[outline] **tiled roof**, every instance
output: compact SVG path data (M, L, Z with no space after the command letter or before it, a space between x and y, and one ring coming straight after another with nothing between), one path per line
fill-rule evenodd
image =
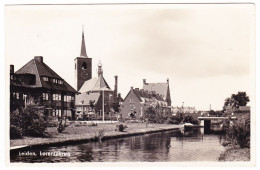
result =
M160 95L154 92L149 92L146 90L140 89L140 90L136 88L137 89L134 89L132 90L135 95L137 96L140 101L142 101L142 98L151 99L153 98L159 101L164 101L163 97ZM127 95L124 100L125 100L131 91L131 89Z
M142 98L153 98L153 96L156 100L163 101L165 100L158 94L146 91L142 89L141 90L137 89L133 89L133 90L137 97L141 99Z
M162 95L163 100L166 100L167 96L168 89L169 87L168 83L147 83L143 85L143 89L148 91L151 92L153 91L160 95Z
M100 93L82 93L77 95L76 94L75 103L77 105L89 105L89 102L95 100L96 104L99 99L100 95ZM84 103L81 103L82 102Z
M29 88L29 85L22 81L21 80L19 77L14 74L13 75L13 79L10 79L10 86L15 87L13 86L18 87Z
M69 92L76 93L78 92L65 81L56 73L49 67L43 62L39 62L37 59L33 59L30 61L17 71L14 73L18 75L21 74L34 74L36 79L36 83L34 85L30 85L31 88L43 88L59 90ZM61 80L63 80L63 84L52 83L51 81L47 82L43 81L41 77L42 77L45 76L51 78L55 78Z
M85 82L84 83L80 89L79 92L81 93L93 91L99 91L103 90L108 91L112 91L102 75L98 76L100 77L96 77L89 80Z

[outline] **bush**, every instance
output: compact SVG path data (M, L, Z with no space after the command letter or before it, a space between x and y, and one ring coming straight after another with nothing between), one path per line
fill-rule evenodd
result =
M46 120L44 118L43 110L38 107L38 105L32 104L28 105L27 105L25 109L23 111L21 115L22 117L22 122L21 126L23 130L23 134L25 135L32 136L45 136L45 133L44 133L46 129L48 124Z
M88 125L90 126L98 126L98 124L93 122L90 124Z
M127 125L120 124L116 126L116 130L121 131L119 132L123 132L127 127Z
M250 147L250 116L246 116L248 117L242 118L238 121L234 122L234 124L229 126L230 127L226 129L227 136L227 140L231 141L233 144L237 144L238 145L242 148L246 147Z
M21 138L22 136L21 121L21 116L18 111L14 111L10 113L10 139L14 139Z
M190 123L195 124L199 124L199 122L196 118L195 120L194 117L190 115L187 115L183 118L182 122Z
M25 135L26 136L45 136L45 131L47 127L48 124L47 123L46 118L43 113L43 110L38 107L39 106L34 104L30 104L26 106L26 108L19 112L17 111L11 112L10 117L10 138L19 138Z
M57 128L58 133L62 133L65 129L65 127L62 122L63 121L60 121Z
M180 122L179 123L179 118L175 116L169 116L167 120L167 124L179 124Z
M233 124L228 121L226 121L224 125L226 134L227 135L227 139L226 140L231 142L233 144L241 146L239 147L241 148L250 147L250 117L249 115L244 117L239 120L235 121Z
M10 125L10 139L17 139L22 137L22 129L14 125Z

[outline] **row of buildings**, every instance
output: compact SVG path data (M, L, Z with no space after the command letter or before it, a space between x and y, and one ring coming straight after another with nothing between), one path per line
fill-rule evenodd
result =
M98 72L96 77L92 77L92 59L87 55L85 43L84 32L82 32L82 39L80 56L74 59L75 86L73 87L67 83L67 82L45 63L42 56L36 56L22 67L15 72L14 65L10 65L10 112L27 106L28 102L33 101L38 104L43 108L46 115L57 117L65 117L72 120L91 116L97 117L106 116L116 116L120 115L121 118L132 117L140 118L144 113L144 109L149 106L155 106L161 114L171 113L171 100L169 84L169 79L163 83L147 83L145 79L143 81L143 88L141 89L131 87L129 92L123 100L118 90L118 76L114 75L115 79L114 89L111 88L106 81L103 75L103 71L101 61L98 65Z

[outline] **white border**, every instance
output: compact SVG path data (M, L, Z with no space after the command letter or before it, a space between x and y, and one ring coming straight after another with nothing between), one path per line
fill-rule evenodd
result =
M5 67L5 63L4 36L5 38L4 29L4 6L7 4L73 4L78 3L76 4L105 3L167 3L256 3L256 22L259 17L259 12L257 8L257 0L228 0L230 1L222 0L201 0L197 1L187 0L180 1L176 0L165 0L161 1L157 0L151 0L147 1L143 0L139 1L138 0L128 1L116 0L110 1L101 0L97 1L85 0L75 0L77 1L69 0L55 0L40 0L36 1L30 0L4 0L0 2L1 6L0 23L1 32L0 36L1 52L0 59L1 57L0 67L1 69L0 74L1 78L5 79L5 72L9 73L9 67ZM47 164L43 163L39 164L24 164L26 163L18 164L11 164L11 166L22 167L27 169L29 165L35 167L42 166L41 168L47 167L52 167L63 166L63 168L69 168L76 165L92 167L96 167L127 166L132 166L136 167L141 166L153 166L161 169L162 167L166 168L168 166L182 166L189 167L194 166L198 167L205 166L215 166L216 168L220 167L235 166L247 166L247 163L241 162L224 163L220 162L213 163L203 162L187 162L175 163L177 162L169 163L162 163L158 162L154 163L148 163L144 162L140 163L128 163L117 162L115 163L85 163L81 164L79 163L75 163ZM6 109L5 104L7 100L2 96L9 96L7 95L2 95L10 92L5 89L4 83L1 83L1 105L2 114L5 115L5 119L2 119L0 126L2 137L2 139L8 139L6 140L2 140L1 150L0 151L4 155L0 157L1 161L1 167L6 167L7 164L3 164L7 162L5 155L4 154L9 142L9 137L6 130L7 126L6 122L8 122L9 118L4 110ZM256 121L255 125L257 130L260 126L257 124L257 120L259 117L256 112L259 110L259 103L256 107L256 111L252 106L252 114L255 110L255 115L257 119L252 119ZM256 58L254 62L256 66L260 64L259 61L259 47L256 50ZM256 67L256 88L259 84L259 77L257 76L259 72L259 67ZM260 46L259 45L259 32L256 32L256 47ZM251 140L256 144L258 140L258 135L252 131L256 140ZM259 96L259 91L260 90L256 89L256 99L255 104ZM258 21L256 24L256 30L260 29ZM260 162L258 157L256 157L256 162ZM259 148L256 148L256 154L258 150L259 152ZM9 154L9 147L7 149ZM239 170L240 168L235 167ZM255 68L253 66L251 69Z

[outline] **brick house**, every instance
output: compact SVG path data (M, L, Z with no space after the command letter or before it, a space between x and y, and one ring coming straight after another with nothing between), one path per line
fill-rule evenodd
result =
M37 56L30 61L18 70L19 71L14 72L14 67L12 64L10 67L10 112L18 108L21 108L25 106L28 100L32 99L41 105L44 109L44 113L47 115L59 117L66 117L69 119L74 119L75 115L75 94L78 92L72 87L62 78L56 73L47 65L44 62L42 56Z
M132 86L129 92L126 96L121 107L121 110L122 118L126 118L131 117L131 114L134 113L136 118L138 119L143 116L146 108L150 106L158 106L156 111L164 115L167 114L171 113L171 106L170 108L171 103L169 87L169 82L167 79L167 83L146 83L146 81L144 78L144 82L143 89L135 88L135 90Z

